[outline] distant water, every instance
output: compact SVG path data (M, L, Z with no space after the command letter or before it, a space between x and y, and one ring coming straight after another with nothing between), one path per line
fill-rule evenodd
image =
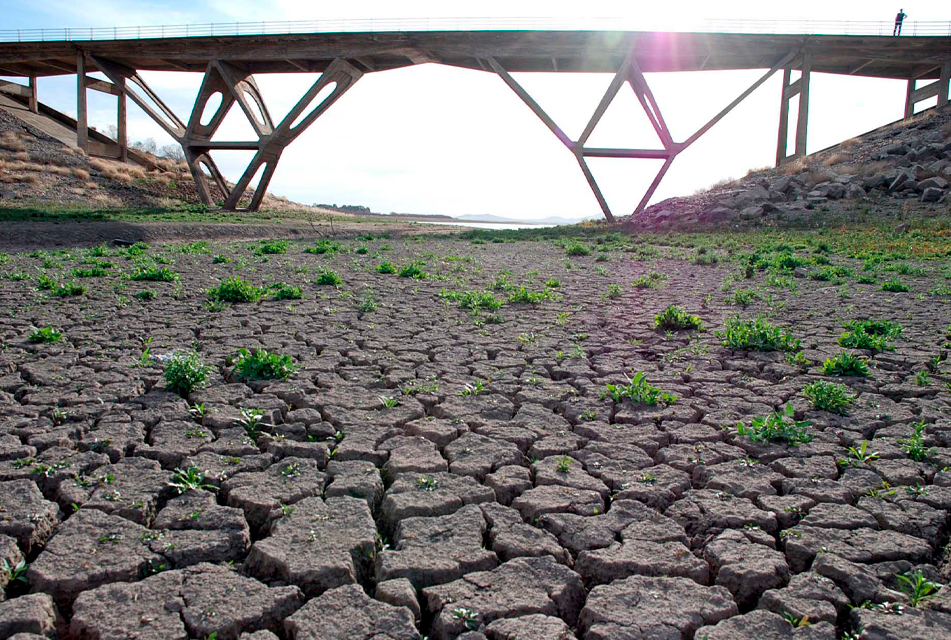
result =
M503 230L526 229L535 229L555 226L550 224L512 223L513 224L499 223L471 222L463 222L425 221L415 220L411 222L423 224L435 224L451 226L460 226L486 229Z

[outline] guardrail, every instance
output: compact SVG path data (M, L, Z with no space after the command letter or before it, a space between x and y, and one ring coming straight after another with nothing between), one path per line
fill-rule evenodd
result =
M585 31L652 31L751 34L888 36L893 34L894 21L748 20L717 19L699 21L653 22L630 17L574 18L483 18L327 20L241 22L121 27L94 27L39 29L0 29L0 42L35 42L116 40L326 33L459 31L552 30ZM951 21L905 21L901 36L951 37Z

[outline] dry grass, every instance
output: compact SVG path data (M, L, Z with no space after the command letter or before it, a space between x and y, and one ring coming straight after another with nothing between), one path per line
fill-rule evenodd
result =
M837 152L829 156L822 160L822 165L827 167L844 163L850 160L851 158L848 154Z
M810 170L802 176L804 184L810 189L821 183L834 181L839 175L831 171L815 170Z
M11 131L4 131L0 136L0 149L4 149L12 152L25 151L27 147L22 141L18 135Z
M16 183L37 184L41 181L36 174L30 173L31 174L19 175L9 175L5 174L0 177L0 182L5 183Z
M89 181L90 174L87 170L79 168L72 168L70 172L72 176L84 181Z
M17 161L5 161L1 168L13 172L35 172L37 173L45 171L42 165L36 163Z
M69 168L58 166L52 164L48 164L45 168L47 172L57 175L63 176L67 176L71 175L71 171Z
M90 167L102 173L106 178L127 184L131 184L135 179L146 179L146 172L140 167L123 163L100 159L92 159L90 162Z
M88 189L96 189L99 187L98 183L92 181L88 181L84 183L84 187Z
M783 175L792 175L801 173L809 167L805 157L800 157L795 160L785 163L778 168Z

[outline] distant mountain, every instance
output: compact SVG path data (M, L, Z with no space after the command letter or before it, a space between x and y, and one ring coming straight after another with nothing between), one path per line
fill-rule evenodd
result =
M566 218L555 216L550 216L543 218L521 219L508 218L497 216L490 214L468 214L453 217L457 220L468 222L494 223L501 224L527 224L550 225L567 225L574 224L598 217L593 215L575 218Z

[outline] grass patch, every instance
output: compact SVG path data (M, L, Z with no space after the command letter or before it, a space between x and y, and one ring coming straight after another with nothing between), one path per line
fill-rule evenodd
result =
M257 302L262 296L264 292L261 288L256 287L236 276L234 276L222 282L216 287L207 290L206 293L209 299L216 302L239 303L244 303Z
M802 393L812 404L814 408L842 415L847 415L849 405L855 402L856 398L845 385L817 380L805 386Z
M602 400L609 397L616 403L621 403L624 399L628 399L635 404L641 404L652 406L673 404L677 400L677 396L664 392L658 387L653 386L648 383L644 372L636 372L633 378L627 377L627 384L607 384L601 395Z
M271 353L263 349L257 349L252 352L242 348L233 359L234 366L232 372L233 377L237 380L261 380L286 379L295 373L297 369L290 356Z
M33 330L28 337L28 341L32 343L44 343L48 344L60 341L63 337L60 331L52 327L45 327Z
M178 281L181 278L179 274L167 268L151 267L140 267L129 275L129 279L135 281L172 282Z
M180 351L174 353L166 366L164 377L167 388L183 397L187 397L190 393L205 386L209 375L213 369L210 365L206 365L198 353Z
M859 358L848 352L843 352L825 360L823 364L823 372L825 375L840 376L850 376L863 377L869 375L869 368L863 359Z
M737 435L748 437L752 442L781 442L796 446L813 441L813 436L808 429L810 423L806 421L794 421L794 409L791 404L787 404L782 411L774 412L765 416L754 418L748 427L741 422L737 424Z
M737 316L729 319L726 324L723 332L716 332L716 336L721 340L723 345L735 350L772 351L795 352L800 351L800 341L791 335L789 331L772 325L765 315L761 314L754 319L743 320Z
M338 286L344 282L339 275L334 271L328 268L320 270L314 284L321 286Z
M699 316L688 314L683 308L676 305L670 305L662 312L654 316L654 322L655 328L666 330L694 330L703 331L703 325Z

